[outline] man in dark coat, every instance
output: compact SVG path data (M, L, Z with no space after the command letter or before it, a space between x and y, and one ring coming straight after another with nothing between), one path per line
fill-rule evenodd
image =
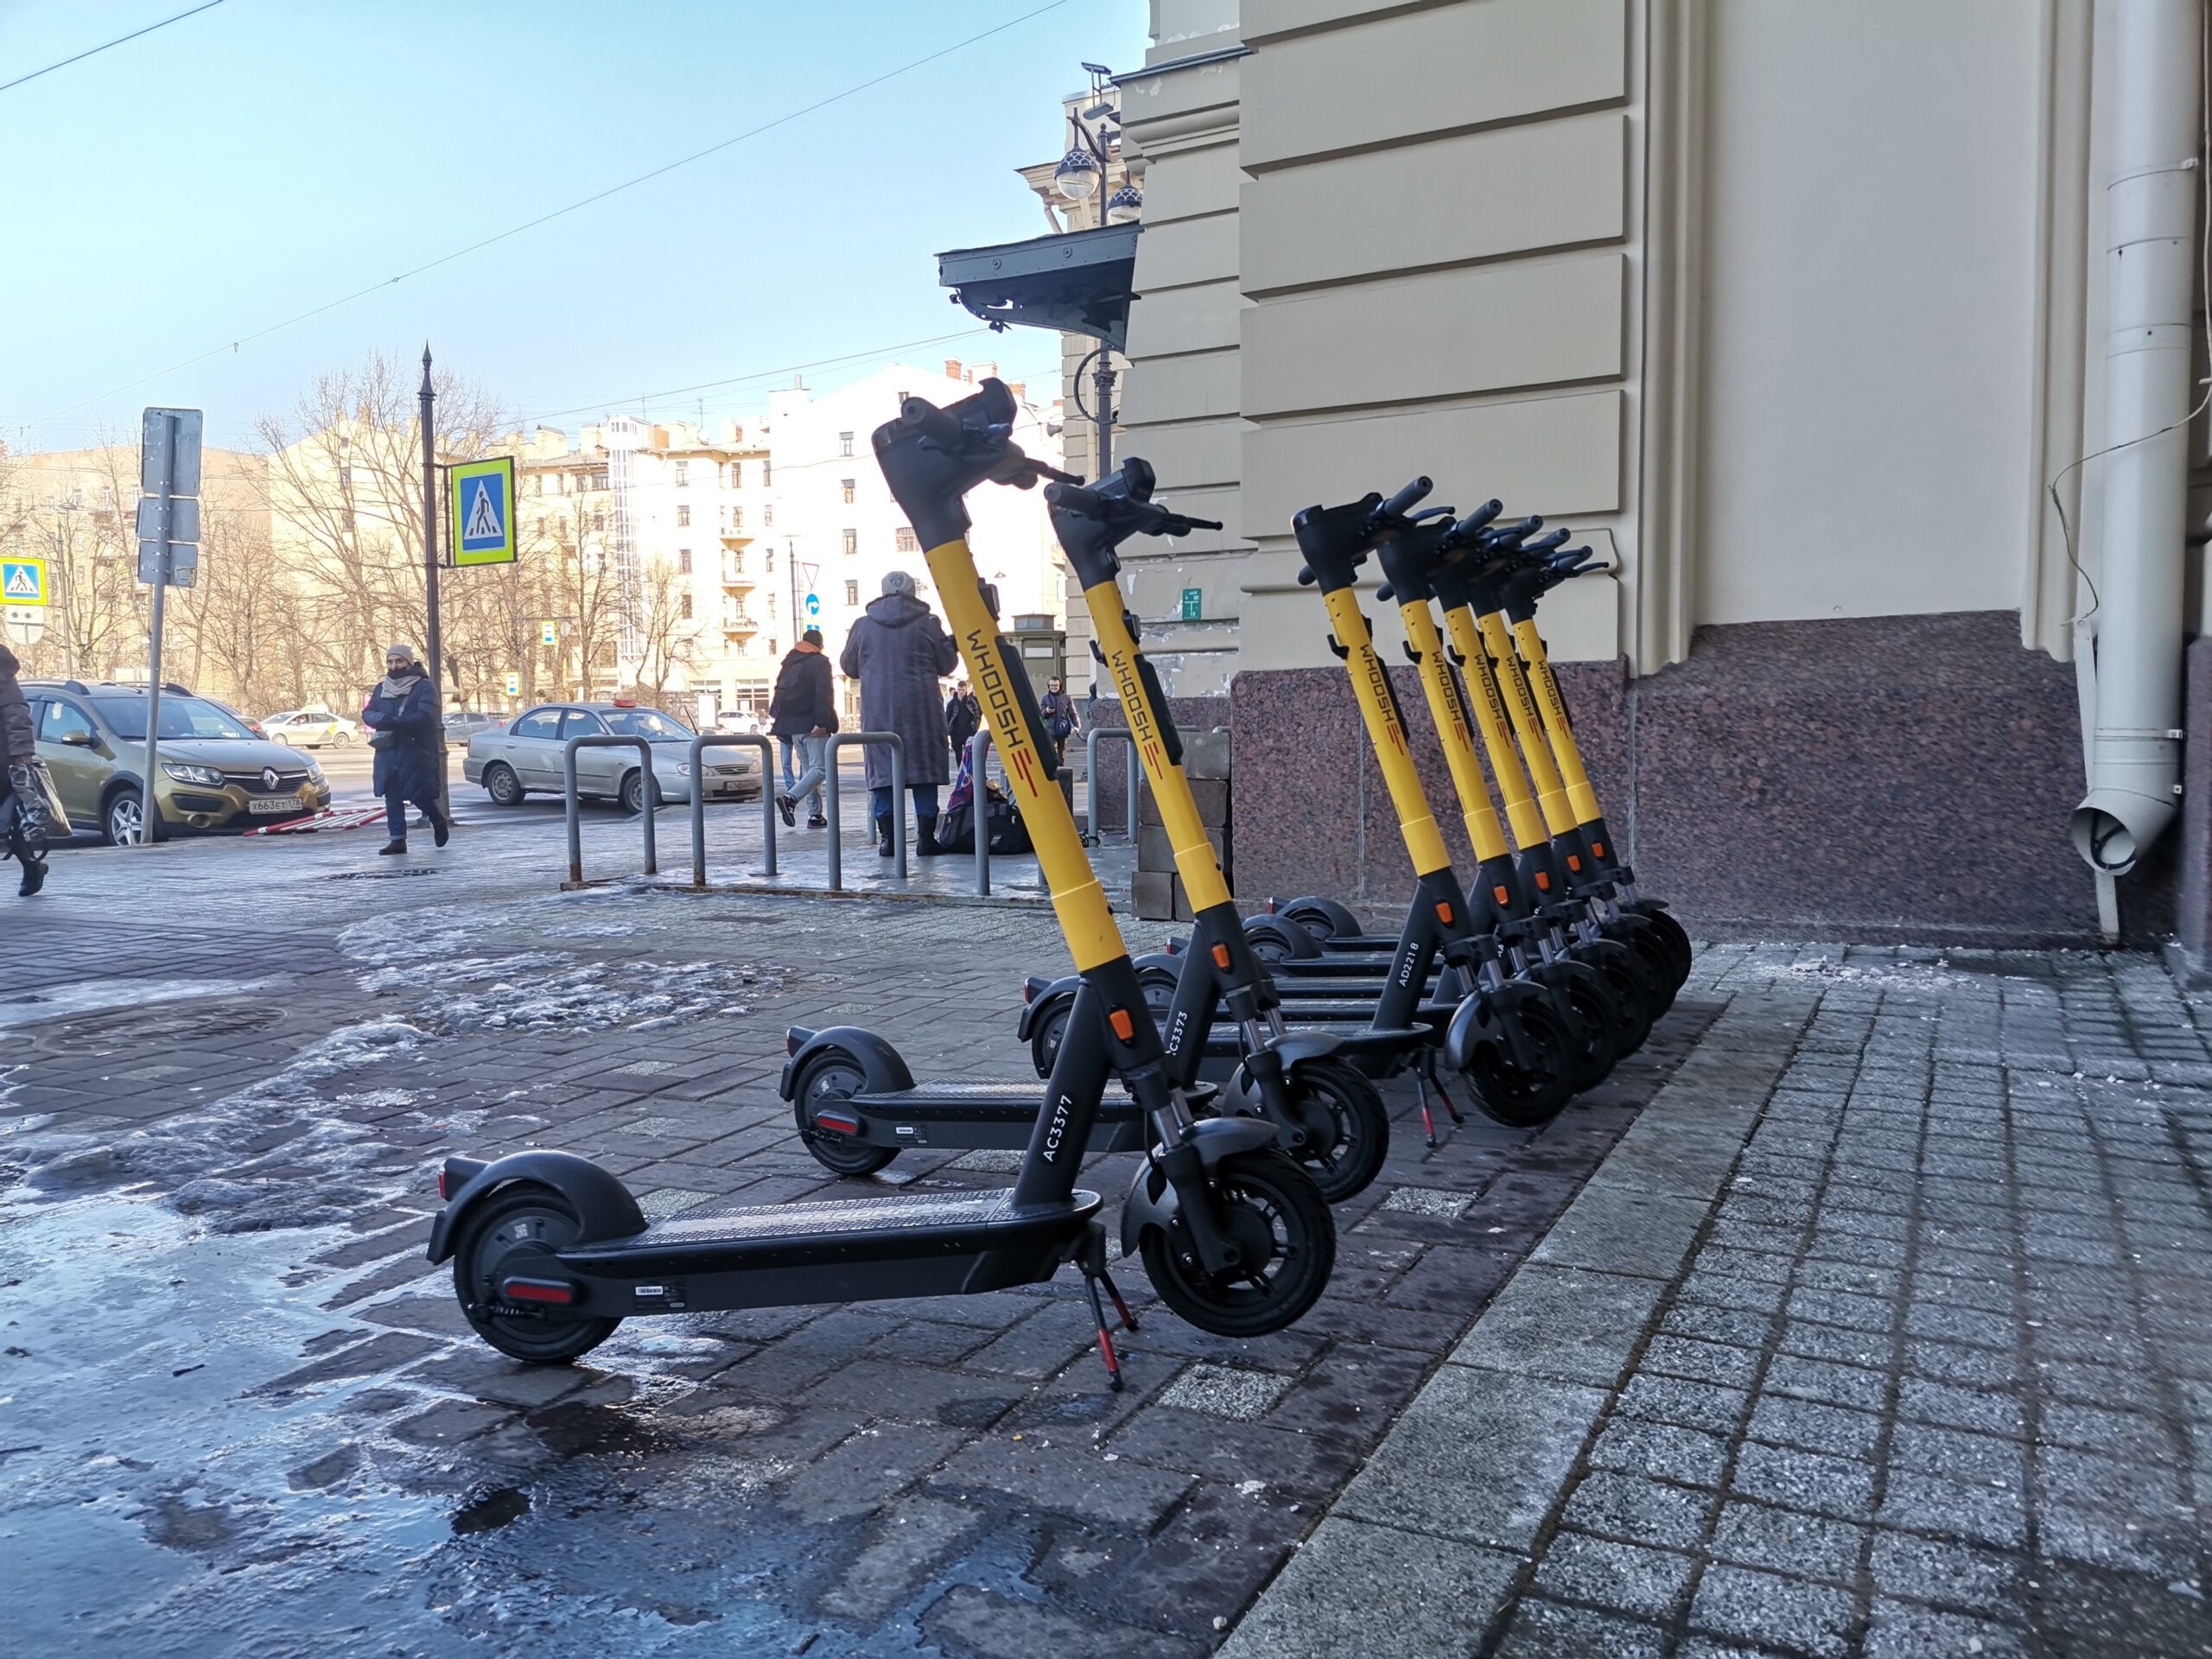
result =
M43 851L27 832L9 774L10 768L31 764L36 758L35 734L29 703L18 683L19 661L4 644L0 644L0 823L6 825L5 843L8 852L16 857L23 870L18 893L26 898L38 893L47 875Z
M1039 711L1054 747L1055 766L1064 764L1065 746L1077 727L1077 720L1075 701L1065 692L1062 677L1055 676L1049 678L1046 691L1039 704Z
M980 728L981 719L980 703L964 680L957 680L945 706L945 716L950 747L950 761L956 773L968 744Z
M938 683L958 662L957 646L933 613L916 595L912 575L896 569L884 576L881 596L870 602L852 632L839 660L843 672L861 683L862 729L897 733L902 741L907 783L913 796L918 831L914 850L925 856L939 851L934 833L938 813L938 788L949 781L947 728ZM890 756L880 745L866 750L866 779L870 790L880 855L893 855L892 816L899 804L892 799Z
M821 787L826 774L824 758L828 737L838 728L832 677L819 629L809 628L783 660L770 706L772 735L798 749L801 776L794 782L786 769L786 788L777 798L777 805L786 826L794 826L797 803L802 797L810 800L809 828L825 828Z
M396 643L386 652L387 675L371 692L363 708L362 723L372 729L374 752L373 789L385 800L389 838L379 855L405 854L406 806L412 802L432 826L435 844L442 848L449 838L449 826L439 800L445 763L443 732L435 692L427 671L409 645Z

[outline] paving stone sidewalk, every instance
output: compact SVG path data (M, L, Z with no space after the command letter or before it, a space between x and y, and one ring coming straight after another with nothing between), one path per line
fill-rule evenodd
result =
M1700 1044L1387 1435L1221 1650L1234 1659L1310 1656L2182 1655L2212 1653L2207 1554L2212 1485L2212 1017L2142 958L1723 947L1706 950L1687 995L1726 1003Z

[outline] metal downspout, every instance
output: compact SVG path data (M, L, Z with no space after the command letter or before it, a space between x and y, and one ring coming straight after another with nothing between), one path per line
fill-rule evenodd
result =
M2196 206L2203 0L2124 0L2113 9L2114 65L2107 125L2113 169L2107 188L2107 453L2089 792L2071 817L2075 848L2094 868L2116 875L2127 872L2175 817L2179 784L2187 416L2191 405L2193 249Z

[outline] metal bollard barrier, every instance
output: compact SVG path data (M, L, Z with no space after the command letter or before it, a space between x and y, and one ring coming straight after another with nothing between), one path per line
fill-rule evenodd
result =
M563 748L564 796L570 886L580 886L583 883L577 753L583 748L633 747L640 753L643 837L645 875L658 874L654 810L659 799L652 769L652 745L645 738L601 734L569 738Z
M1099 818L1099 748L1101 738L1119 737L1127 742L1127 798L1126 809L1127 836L1135 842L1139 833L1139 799L1141 766L1135 735L1129 728L1093 728L1086 736L1089 828L1094 838L1103 836Z
M777 821L773 745L768 737L754 734L702 734L694 738L688 751L692 782L690 816L694 888L706 887L705 815L706 804L704 754L709 748L745 747L760 751L766 875L772 877L778 874L776 839Z
M907 801L903 742L897 734L887 732L836 733L826 741L825 783L828 825L828 885L831 891L842 890L842 837L838 756L841 747L877 745L889 747L892 760L893 826L896 874L902 881L908 876L908 845L906 832Z
M988 800L987 770L992 744L988 730L979 730L969 741L967 747L971 786L970 810L974 830L974 861L977 895L988 896L991 891L988 810Z

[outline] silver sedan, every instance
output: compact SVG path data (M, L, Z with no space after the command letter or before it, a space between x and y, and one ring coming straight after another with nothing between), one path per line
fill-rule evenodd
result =
M539 705L518 716L501 729L480 732L470 737L463 767L466 780L480 785L498 805L515 806L532 792L559 794L564 790L564 754L568 741L584 734L645 738L652 746L652 787L657 804L689 804L696 784L702 784L708 801L758 799L763 786L759 758L747 751L715 750L706 755L702 779L694 779L687 750L695 733L682 722L661 711L619 702ZM585 799L613 799L632 813L643 808L647 787L633 747L610 746L582 749L577 753L578 791Z

